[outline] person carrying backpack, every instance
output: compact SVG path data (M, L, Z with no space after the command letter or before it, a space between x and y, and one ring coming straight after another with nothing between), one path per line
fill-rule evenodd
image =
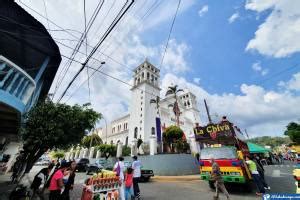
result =
M44 199L43 195L44 191L44 186L46 183L49 175L51 171L54 166L55 165L51 164L47 167L42 169L36 174L30 187L33 191L31 198L32 200L37 194L39 198L43 200Z
M125 199L127 200L131 200L133 197L132 189L133 183L133 169L130 167L128 167L127 170L125 177Z
M119 175L120 180L122 183L122 184L119 189L120 199L121 200L125 200L124 187L124 173L125 169L124 162L123 163L124 159L123 157L119 157L117 162L115 164L113 170L114 168L114 170L117 174L118 177Z

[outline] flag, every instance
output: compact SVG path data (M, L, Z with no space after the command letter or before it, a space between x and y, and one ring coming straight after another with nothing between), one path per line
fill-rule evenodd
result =
M161 142L162 140L161 135L162 137L161 132L161 122L159 117L156 117L156 128L157 132L156 130L157 136L157 142Z

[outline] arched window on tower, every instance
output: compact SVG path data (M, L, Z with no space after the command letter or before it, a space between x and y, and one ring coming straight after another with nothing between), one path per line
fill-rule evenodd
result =
M127 135L125 142L125 146L128 146L128 137Z
M150 78L150 74L151 73L147 72L147 80L151 79Z
M154 77L152 73L151 78L151 82L155 81L154 80Z
M141 79L144 80L144 72L142 72Z
M134 138L136 138L137 140L138 129L139 128L135 127L134 132Z
M155 135L155 128L153 126L151 129L151 134L154 135Z

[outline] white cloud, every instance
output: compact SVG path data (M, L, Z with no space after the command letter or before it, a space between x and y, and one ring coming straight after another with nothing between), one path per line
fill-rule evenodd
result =
M260 62L256 62L252 64L252 69L256 72L258 72L263 76L267 75L269 71L268 69L263 69L263 67L262 67Z
M269 70L267 69L265 69L261 71L261 75L264 76L268 74L269 72Z
M262 69L260 62L255 62L257 63L253 63L252 68L254 71L261 71Z
M197 77L195 77L194 79L193 77L193 82L199 85L200 83L201 78Z
M204 14L208 12L209 9L208 5L206 5L202 6L202 7L198 12L198 13L200 17L204 16Z
M168 85L172 83L179 85L182 88L187 88L197 96L198 103L198 107L200 111L202 125L207 123L204 109L203 98L207 99L211 113L216 113L220 116L227 115L231 121L238 125L242 129L247 129L250 136L273 135L282 135L286 125L291 121L299 119L300 108L299 106L300 98L287 91L279 92L266 90L259 86L242 84L240 87L241 94L225 93L221 95L217 94L211 94L201 87L173 74L166 74L162 81L162 93L163 95ZM214 120L220 120L215 118Z
M288 81L286 82L280 81L278 85L285 88L289 90L300 91L300 72L299 72L295 74L294 74L292 78Z
M300 1L290 0L247 0L245 8L260 13L271 8L271 12L264 22L260 25L258 29L255 33L255 37L248 42L246 49L248 51L253 50L258 52L263 55L271 56L277 58L286 57L300 51L300 41L299 37L300 33Z
M232 23L237 19L239 18L239 13L237 12L235 13L229 18L228 17L228 22L231 24Z
M175 73L179 73L188 71L190 68L186 60L186 55L189 51L189 46L185 43L184 42L178 43L175 39L171 39L169 42L168 48L163 61L162 68L166 71ZM162 47L162 51L164 51L164 47Z
M171 21L178 5L171 1L164 1L160 3L137 1L134 5L119 23L115 29L99 48L100 51L112 57L120 63L124 63L127 67L120 65L98 52L94 54L95 58L106 61L106 63L100 70L119 79L128 83L132 82L132 69L142 62L147 56L148 60L157 66L160 61L161 55L164 43L154 46L145 45L142 41L141 37L145 31L151 31L151 29L167 21ZM112 79L97 72L90 80L91 98L93 108L102 113L108 121L125 114L128 110L131 95L129 86ZM83 6L82 2L69 0L53 2L46 0L48 18L66 29L76 30L80 32L84 30ZM106 1L105 2L90 31L88 37L88 53L91 51L121 8L126 1ZM185 54L189 52L188 46L183 42L178 43L175 39L171 39L162 68L175 73L187 71L188 66L185 60ZM81 104L89 101L87 82L72 96L67 104L72 104L77 103ZM65 76L54 100L58 98L67 84L82 65L73 63ZM87 77L86 69L75 81L61 102L65 102L69 97ZM23 0L24 3L45 16L45 9L42 1L37 1ZM195 3L195 0L186 0L181 3L178 13L178 17ZM59 38L76 39L63 31L51 31L52 38ZM89 20L95 8L95 1L86 1L87 19ZM48 29L47 20L38 15L19 3L20 5L38 20ZM69 49L58 43L61 53L67 56L71 55L73 49ZM75 49L77 41L58 40ZM75 59L83 62L87 56L77 53ZM98 69L100 63L90 60L89 65ZM65 64L68 60L63 59L57 75L62 71ZM149 16L143 17L152 5L154 9ZM59 76L56 76L54 83L50 91L54 92L56 81ZM50 29L61 29L54 25L50 23ZM80 51L85 53L85 45L81 46ZM80 37L80 33L71 31L74 34ZM93 70L89 69L89 74L93 73Z

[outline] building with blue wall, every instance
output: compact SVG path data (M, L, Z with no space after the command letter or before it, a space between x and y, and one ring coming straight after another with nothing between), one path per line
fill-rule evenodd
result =
M5 144L18 141L18 131L22 122L22 116L32 108L39 100L44 99L47 95L59 66L61 59L59 48L45 27L38 21L15 2L12 0L0 0L0 145L0 152L3 152Z

